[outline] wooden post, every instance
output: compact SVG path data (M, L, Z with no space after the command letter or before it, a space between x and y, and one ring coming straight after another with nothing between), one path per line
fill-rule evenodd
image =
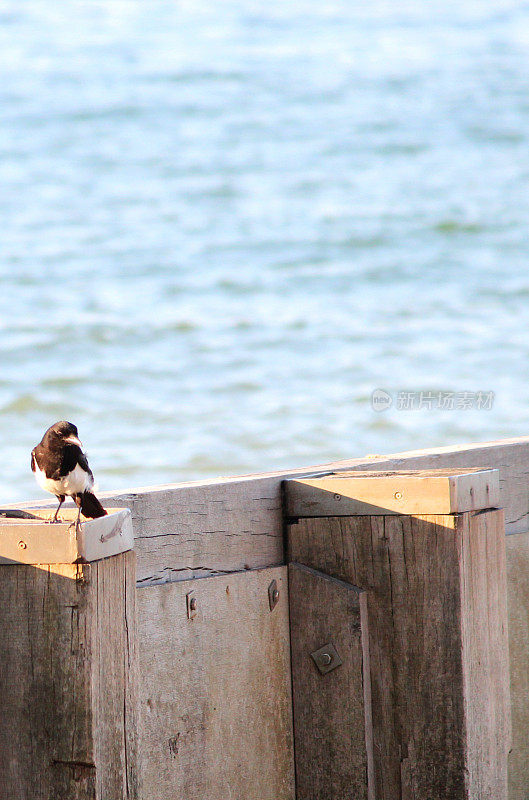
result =
M24 520L0 524L0 669L0 797L12 800L139 800L137 775L136 730L135 552L120 552L130 524L130 514L121 512L83 524L81 534L93 544L103 536L102 548L114 537L117 554L89 563L52 563L52 556L71 550L73 532L66 524L47 527L37 536L42 523ZM8 563L14 537L23 544L19 552L28 559L27 551L36 548L41 558L46 553L46 533L50 535L48 564ZM106 540L114 517L121 530ZM64 529L61 541L58 528Z
M507 800L507 756L510 745L510 709L506 595L504 524L502 510L481 510L475 507L497 496L497 473L486 471L471 473L467 470L434 474L422 473L367 475L345 476L286 482L286 495L290 559L367 590L368 645L370 670L374 776L368 789L377 800ZM327 765L329 775L348 771L347 755L337 749ZM351 788L338 794L299 795L297 800L340 800L351 797ZM345 708L342 690L330 702L337 708ZM305 733L295 728L295 747ZM413 516L406 513L406 501L413 508ZM340 515L328 514L338 506ZM294 709L298 700L294 683Z

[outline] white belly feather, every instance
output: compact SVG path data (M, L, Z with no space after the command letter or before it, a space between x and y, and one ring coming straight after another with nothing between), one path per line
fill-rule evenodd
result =
M71 496L89 490L93 487L93 478L77 464L75 468L68 474L56 480L47 478L44 472L39 469L35 462L35 476L38 483L43 489L57 496L62 495L67 495Z

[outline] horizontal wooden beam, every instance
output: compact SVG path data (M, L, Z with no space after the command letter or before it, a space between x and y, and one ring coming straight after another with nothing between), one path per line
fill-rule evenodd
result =
M303 517L387 514L452 514L497 507L500 503L499 470L460 469L434 469L428 470L376 471L348 471L321 477L294 479L284 481L286 515L290 518Z
M374 456L280 472L102 493L103 502L128 506L132 510L138 561L138 580L143 585L248 569L255 569L283 563L283 503L281 485L284 479L343 471L460 468L499 469L500 505L505 509L506 531L509 535L527 530L529 521L529 493L527 489L527 475L529 471L529 437L488 443L463 445L382 456Z

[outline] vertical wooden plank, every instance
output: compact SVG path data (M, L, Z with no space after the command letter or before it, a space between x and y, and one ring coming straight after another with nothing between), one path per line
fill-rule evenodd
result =
M374 796L367 788L373 788L369 669L367 643L367 619L366 594L355 587L298 564L289 564L289 585L295 749L297 800L351 800L370 800ZM329 644L334 647L342 663L326 674L319 671L310 654Z
M511 535L506 537L508 607L509 619L509 637L511 706L513 739L511 752L509 756L509 800L527 800L529 792L529 759L526 754L529 740L529 705L527 701L529 697L529 532Z
M138 800L134 748L134 716L124 699L130 691L130 679L126 673L127 655L123 648L123 627L130 625L128 638L135 636L129 590L126 617L123 589L125 583L134 588L135 562L133 553L124 553L94 564L49 565L38 567L27 565L0 565L0 797L15 800Z
M137 594L139 627L142 633L140 668L142 800L211 800L215 798L254 800L294 800L294 785L287 568L280 567L141 588ZM277 604L271 610L268 590L272 580L276 582L278 594ZM188 619L188 594L196 603L196 608Z
M91 565L92 573L93 591L97 600L96 609L94 637L98 650L92 677L94 713L94 735L96 743L97 787L97 797L106 800L115 798L129 800L140 800L138 760L138 674L136 616L136 555L131 551L120 557L112 557L95 562Z
M368 590L368 620L372 699L375 785L377 800L427 800L449 796L453 800L504 800L508 711L506 653L506 610L500 596L505 583L504 538L501 512L411 517L384 516L304 519L289 527L289 557ZM484 785L492 786L495 794L487 794Z
M469 796L474 800L494 800L508 796L507 760L511 744L510 711L509 651L507 623L507 597L505 544L503 511L497 513L465 514L457 518L462 570L461 592L463 661L465 692L465 714L467 737L467 761Z

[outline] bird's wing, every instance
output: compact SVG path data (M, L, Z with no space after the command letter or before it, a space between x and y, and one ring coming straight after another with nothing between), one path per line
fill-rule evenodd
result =
M68 444L62 449L59 462L56 473L52 476L55 478L63 477L70 474L78 465L86 472L93 477L85 455L79 446L74 444Z
M79 448L78 459L78 463L84 471L86 471L93 479L93 474L89 466L86 456L84 452Z
M44 472L47 479L57 479L60 475L60 461L56 453L49 453L44 452L41 443L32 450L32 463L31 465L32 471L36 473L37 471Z

